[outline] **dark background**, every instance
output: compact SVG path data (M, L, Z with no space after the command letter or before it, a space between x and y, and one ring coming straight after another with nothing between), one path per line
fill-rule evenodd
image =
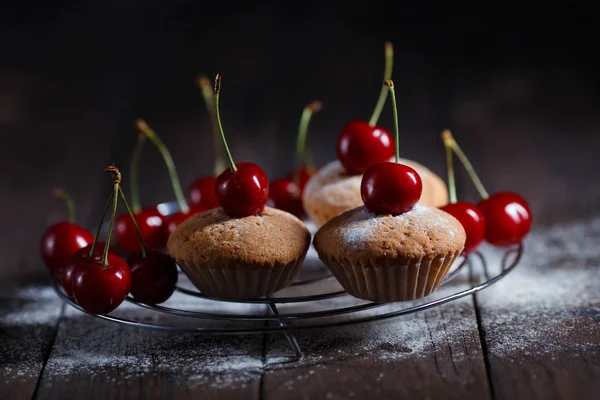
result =
M196 73L222 74L221 116L235 161L260 162L271 179L283 174L292 164L295 135L302 107L313 99L323 100L325 107L311 124L310 147L319 166L335 158L335 139L341 127L350 119L368 119L377 100L383 71L383 42L392 40L396 51L394 77L399 105L402 156L422 162L445 177L443 151L438 135L443 128L450 128L475 165L489 191L508 189L521 193L531 203L537 227L594 211L600 199L597 153L600 148L597 6L586 2L510 6L437 4L429 2L394 3L394 10L374 1L351 4L268 2L133 1L113 0L100 2L21 2L3 5L0 14L0 109L2 200L6 217L2 229L2 277L44 272L39 257L38 240L45 227L65 216L63 204L51 196L51 189L60 185L75 195L81 222L93 228L111 182L102 169L114 161L125 170L136 135L133 120L143 116L166 142L177 162L182 183L187 186L195 176L212 172L213 152L208 115L194 80ZM142 164L142 202L149 203L173 200L167 173L156 150L148 148ZM461 171L458 182L460 197L475 201L477 196ZM388 103L379 123L392 130L392 113Z

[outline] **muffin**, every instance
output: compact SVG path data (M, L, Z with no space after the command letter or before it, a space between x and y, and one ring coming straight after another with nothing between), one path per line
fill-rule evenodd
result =
M340 161L336 160L326 165L310 178L302 194L303 207L308 217L319 227L332 218L347 210L363 205L360 188L363 175L348 175ZM448 193L446 184L440 177L421 164L407 159L400 159L400 163L405 164L415 169L421 178L423 187L419 204L435 207L440 207L448 203Z
M237 218L229 217L220 207L197 214L180 224L170 236L167 243L168 253L174 258L191 281L202 293L210 297L233 300L253 299L266 296L290 284L296 275L310 246L311 234L303 222L291 214L274 208L266 207L262 215Z
M458 220L449 214L436 208L417 204L412 210L396 216L372 214L365 206L358 207L340 214L323 225L315 234L313 243L319 257L349 294L358 298L379 302L409 301L428 296L440 286L452 265L463 249L466 237L464 229Z

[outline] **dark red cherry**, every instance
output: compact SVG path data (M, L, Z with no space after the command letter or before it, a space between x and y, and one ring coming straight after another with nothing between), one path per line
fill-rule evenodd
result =
M190 186L188 191L189 205L192 207L199 207L205 209L210 209L220 207L215 193L216 177L212 176L205 176L195 180Z
M105 314L109 313L118 307L129 293L131 285L131 271L126 261L121 257L109 251L107 265L103 266L101 262L94 258L86 258L80 262L73 272L73 281L72 290L75 301L78 304L86 311L93 314Z
M414 169L406 165L397 163L387 162L372 165L364 174L361 183L361 193L364 204L370 211L376 214L385 214L398 215L411 210L421 197L422 189L422 182L420 177Z
M393 136L386 129L376 126L372 126L368 123L364 121L352 121L343 128L338 137L337 144L337 155L339 160L349 174L355 175L364 173L370 167L376 164L389 161L395 152Z
M91 244L80 249L73 254L66 266L63 270L61 276L61 284L66 294L69 298L73 298L72 288L75 268L90 257L90 251L92 246ZM99 263L101 262L105 246L105 243L99 242L96 245L92 259ZM117 255L112 248L108 250L113 254Z
M236 164L237 171L233 172L229 167L217 177L216 192L217 197L221 206L228 215L232 217L243 217L253 215L260 215L263 211L269 196L269 184L267 176L260 166L256 164L247 162L244 162Z
M282 178L274 181L269 184L269 205L276 208L286 211L300 218L304 217L304 211L300 195L300 191L297 185L289 178Z
M140 302L148 304L158 304L167 300L174 292L178 277L178 271L174 260L166 254L158 251L148 251L145 258L139 253L130 255L127 260L131 270L132 280L130 291L134 299Z
M454 203L450 203L440 208L455 217L462 225L466 233L466 240L463 252L465 253L469 253L477 249L485 237L485 220L483 215L479 209L473 204L466 202L461 201Z
M477 205L484 216L486 225L485 238L487 242L496 246L503 247L510 246L521 242L528 233L531 227L532 221L532 215L529 207L526 201L516 193L506 191L492 194L486 199L481 200Z
M69 261L71 256L78 250L92 243L94 239L94 235L82 227L72 222L63 221L52 225L46 229L41 239L41 254L45 265L53 274L60 274Z
M157 207L145 207L138 213L133 214L147 249L161 249L165 247L166 241L164 222L165 217L158 211ZM141 250L139 237L128 213L124 213L117 218L115 224L116 244L127 253L131 254Z

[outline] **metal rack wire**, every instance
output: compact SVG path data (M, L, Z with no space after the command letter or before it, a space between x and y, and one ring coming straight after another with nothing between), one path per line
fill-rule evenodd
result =
M441 297L428 297L417 302L393 303L394 307L389 310L389 304L364 301L354 304L356 300L339 287L335 287L335 278L327 272L315 277L301 277L291 284L291 288L299 288L306 294L289 296L277 293L272 296L255 300L232 301L210 298L194 288L179 284L175 291L180 295L215 305L220 305L236 303L256 306L257 310L232 313L213 311L214 306L207 310L195 310L172 307L165 305L155 305L140 303L130 296L126 297L127 302L140 308L186 320L186 324L172 321L148 322L138 318L128 318L112 314L102 315L93 315L98 318L131 326L181 332L192 332L210 334L249 334L284 333L297 360L302 358L302 352L293 331L321 328L329 328L383 320L429 309L476 293L489 287L503 278L518 265L524 251L523 243L505 251L499 260L500 268L495 274L491 274L486 258L482 252L476 252L455 262L455 266L445 279L443 286L471 266L472 271L478 264L484 278L483 282L475 283L471 282L467 289L454 291ZM52 280L54 289L59 297L74 308L86 313L82 308L66 296L59 281ZM334 281L333 289L320 293L314 287L328 280ZM281 312L280 308L287 305L302 306L300 311ZM381 313L364 315L366 311L370 311L381 308ZM212 321L222 321L226 326L213 326ZM322 308L315 310L310 307L315 304L320 304ZM260 323L261 326L247 326L248 322ZM180 272L180 278L185 278L184 274Z
M280 332L285 335L297 360L302 358L302 352L294 335L295 330L336 327L387 319L421 311L447 303L478 292L487 288L506 276L518 265L524 249L522 244L507 251L502 259L500 273L490 276L488 264L483 254L475 253L468 258L462 259L459 264L445 279L444 285L458 275L466 266L474 264L470 260L476 257L485 277L485 281L436 299L388 311L381 314L361 316L359 312L387 306L383 303L366 302L356 305L326 308L318 311L303 311L288 313L280 313L278 307L284 304L294 303L298 304L315 302L349 296L344 290L298 296L274 297L252 300L231 302L238 303L264 305L268 314L256 313L230 314L232 313L196 311L141 303L128 296L126 301L137 306L157 312L188 318L193 318L201 322L192 326L184 325L153 323L111 315L93 315L97 318L132 326L182 332L193 332L211 334L254 334ZM264 326L248 328L244 326L218 327L205 326L202 322L206 320L220 320L232 323L243 321L264 321ZM179 286L175 289L183 295L216 302L230 302L205 296L198 291ZM67 297L60 286L60 282L53 280L53 286L58 296L70 305L85 313L83 309ZM299 280L291 284L295 286L309 286L322 280L333 279L330 274L321 277ZM332 317L348 313L348 318L341 320L328 320ZM297 325L292 322L305 319L308 323Z

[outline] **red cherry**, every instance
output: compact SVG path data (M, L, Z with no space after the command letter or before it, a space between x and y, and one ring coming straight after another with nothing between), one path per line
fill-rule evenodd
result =
M130 291L135 300L148 304L158 304L167 300L174 292L178 277L178 271L174 260L166 254L156 251L148 251L146 257L142 257L141 253L136 253L129 256L127 260L131 270L132 280Z
M388 161L394 154L394 141L391 134L383 128L376 126L372 126L368 123L364 121L352 121L343 128L338 137L337 144L337 156L340 161L348 173L355 175L364 173L370 166Z
M304 217L304 211L299 191L299 189L290 178L282 178L274 181L269 184L269 202L271 206L288 212L300 218Z
M183 222L194 215L207 210L205 208L197 207L193 207L189 212L185 213L180 211L170 215L167 220L165 228L166 228L166 233L167 239L171 235L176 228Z
M90 258L89 254L92 246L91 244L76 251L71 257L65 268L63 270L61 276L61 284L68 298L73 298L73 294L72 290L74 274L76 267L86 260ZM94 251L94 255L92 258L97 262L101 262L105 246L105 243L97 242ZM117 254L111 249L108 250L113 254Z
M370 211L376 214L385 214L398 215L411 210L421 197L422 189L422 182L420 177L416 171L412 168L403 164L388 162L383 162L375 165L369 168L364 174L361 183L361 193L364 204Z
M233 172L229 167L217 177L216 194L220 204L226 213L232 217L243 217L251 215L260 215L263 211L268 199L269 193L269 184L267 176L260 166L256 164L247 162L244 162L236 164L237 171Z
M529 231L532 223L532 215L529 207L526 201L516 193L506 191L492 194L486 199L480 201L477 206L481 211L484 216L486 225L485 236L486 241L496 246L503 247L513 245L522 241Z
M76 267L73 273L73 283L72 290L75 301L86 311L93 314L106 314L117 308L124 300L130 290L131 284L131 272L127 263L123 258L113 253L109 252L106 267L94 258L86 258Z
M161 249L165 247L166 241L164 226L164 216L158 211L157 207L146 207L137 213L133 214L147 249ZM116 243L119 247L129 254L137 252L141 250L139 237L128 213L124 213L118 217L115 223Z
M191 184L188 191L189 205L192 207L200 207L204 209L210 209L220 207L215 193L216 177L212 176L206 176L197 179Z
M52 225L46 229L41 239L41 252L42 258L47 268L54 274L59 274L69 261L70 257L78 250L92 243L94 239L94 235L82 227L72 222L63 221Z
M469 253L475 250L481 243L484 239L485 235L485 220L483 215L479 209L473 204L466 202L460 201L455 203L450 203L442 207L441 210L445 211L455 217L462 225L466 233L466 240L463 252L465 253Z

